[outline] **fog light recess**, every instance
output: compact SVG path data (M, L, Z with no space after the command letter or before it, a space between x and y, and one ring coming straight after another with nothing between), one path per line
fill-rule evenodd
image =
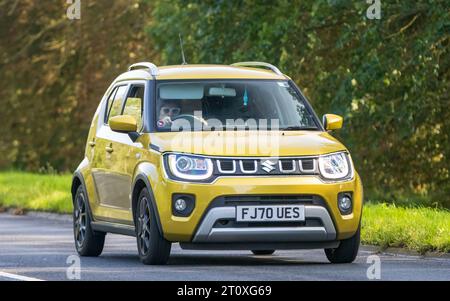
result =
M175 194L173 195L172 196L172 213L174 216L185 217L189 216L192 212L195 207L195 197L194 195L182 194Z
M352 197L352 193L350 192L344 192L338 194L338 207L342 215L347 215L352 213L353 205Z

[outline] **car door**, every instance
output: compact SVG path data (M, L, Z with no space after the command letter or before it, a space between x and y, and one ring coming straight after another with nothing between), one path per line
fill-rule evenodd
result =
M133 142L131 138L125 133L114 133L114 139L113 143L114 153L120 157L120 160L111 162L111 172L117 175L117 180L121 183L116 183L121 190L120 196L120 200L117 200L119 207L130 212L131 214L131 189L133 173L138 160L141 158L143 147L142 143L138 142ZM121 114L133 116L137 122L137 131L140 132L143 126L143 109L145 89L145 83L134 82L130 85L127 96L125 99Z
M95 150L92 162L92 173L97 191L100 206L118 209L122 209L123 199L128 197L127 189L124 185L127 181L127 177L118 172L121 158L121 154L117 150L117 141L124 138L116 136L128 135L113 132L110 128L108 123L111 117L120 115L122 111L124 102L130 84L118 84L114 89L107 101L103 115L103 121L98 128L95 139Z

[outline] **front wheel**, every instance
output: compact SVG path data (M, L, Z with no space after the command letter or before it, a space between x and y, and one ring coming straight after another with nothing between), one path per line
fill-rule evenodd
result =
M95 257L100 255L104 247L105 237L105 233L97 232L93 231L91 227L91 222L90 215L88 211L88 206L83 187L79 186L76 193L74 201L73 221L73 225L75 245L77 251L80 256L90 256Z
M162 265L167 263L170 255L171 243L165 239L160 231L159 231L156 219L156 213L153 208L148 190L145 188L141 191L138 202L137 211L136 231L138 251L141 262L147 265Z
M332 263L350 263L354 261L358 253L360 242L360 225L355 234L350 238L341 241L338 248L330 249L325 249L325 253L328 259Z

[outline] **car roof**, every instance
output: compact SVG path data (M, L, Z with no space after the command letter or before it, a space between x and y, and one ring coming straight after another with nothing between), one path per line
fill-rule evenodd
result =
M288 77L282 74L273 71L259 68L223 65L212 65L181 65L161 66L157 67L157 73L154 77L158 80L199 79L261 79L284 80L288 79ZM151 80L153 77L149 71L145 69L139 69L126 72L120 75L116 80L117 81L143 79Z

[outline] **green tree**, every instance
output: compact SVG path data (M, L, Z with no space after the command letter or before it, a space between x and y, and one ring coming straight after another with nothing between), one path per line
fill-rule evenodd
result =
M70 20L65 16L68 5L64 2L23 0L13 1L0 0L0 69L1 79L0 94L1 104L0 119L3 123L0 129L0 168L15 168L38 170L42 167L50 166L62 171L74 169L82 156L88 128L93 115L104 92L115 77L122 72L132 63L138 60L147 60L155 55L149 39L144 30L152 8L144 1L81 1L81 20Z
M68 5L64 2L21 0L0 0L0 152L0 168L16 168L36 170L48 165L60 171L73 170L81 158L90 121L99 101L110 82L132 62L148 60L163 64L177 64L181 62L178 35L182 33L188 63L230 63L243 60L260 60L276 64L297 83L320 114L331 112L344 115L345 127L336 134L350 149L370 197L379 194L391 199L407 196L420 197L450 205L449 86L449 40L450 22L448 1L440 0L401 1L397 0L381 1L381 20L370 20L366 17L367 1L333 0L205 0L201 1L117 0L82 1L81 20L68 20L65 14Z
M161 55L164 63L180 63L180 57L177 37L180 32L184 36L187 58L190 63L229 63L242 60L258 60L267 61L277 65L297 82L320 113L332 112L344 115L346 127L337 134L350 148L368 191L381 193L395 199L398 195L432 196L434 200L450 202L448 195L450 191L449 177L450 155L448 129L450 125L449 104L449 6L447 1L382 1L382 19L370 20L365 16L369 5L364 1L337 0L259 1L156 1L149 33Z

